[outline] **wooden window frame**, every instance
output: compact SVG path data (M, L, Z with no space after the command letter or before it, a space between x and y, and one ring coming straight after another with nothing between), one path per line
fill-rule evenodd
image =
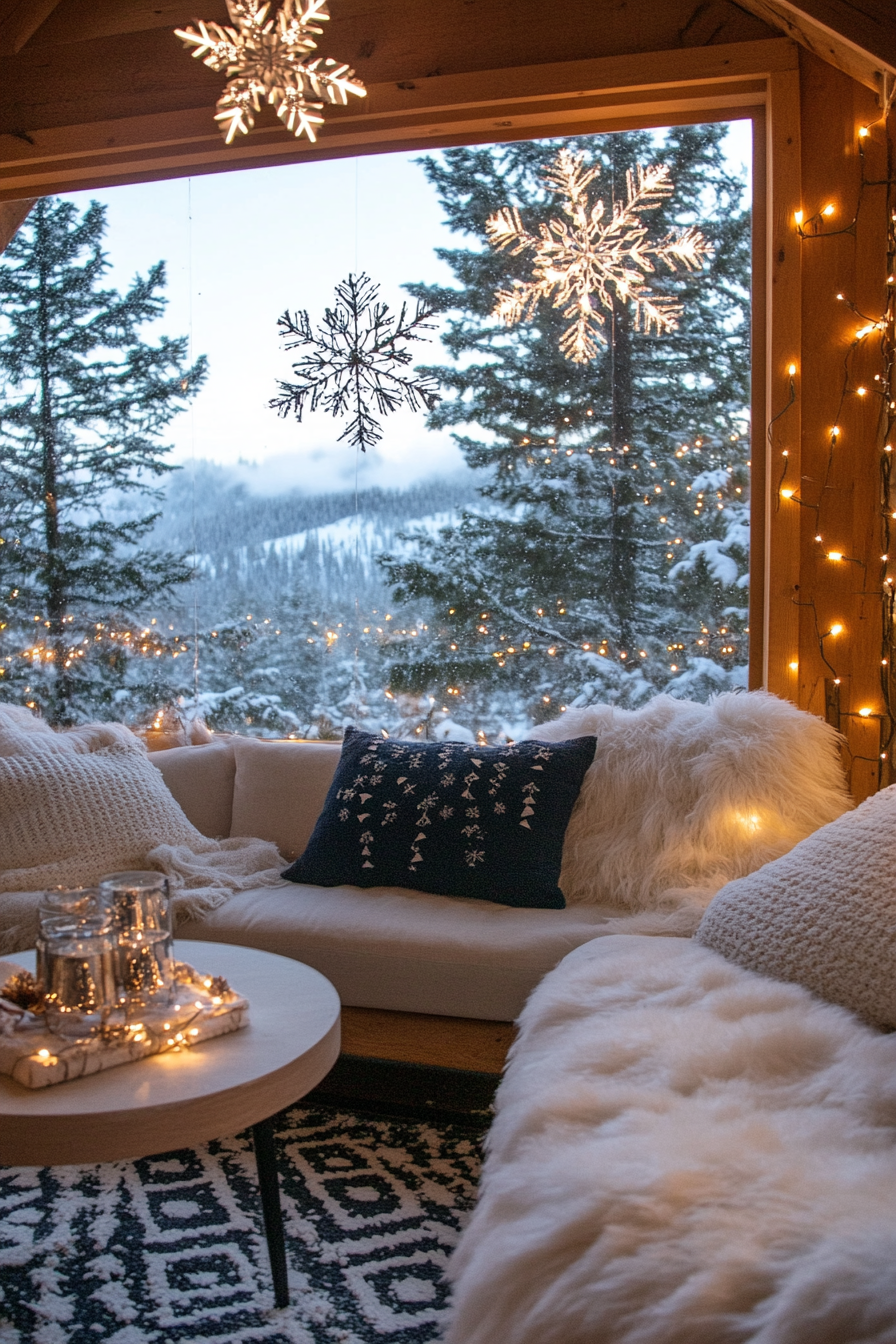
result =
M279 123L259 126L241 144L224 147L209 107L37 132L32 146L17 142L1 166L0 202L84 189L329 158L749 118L753 129L753 164L750 633L749 683L798 701L798 680L776 670L787 667L787 652L798 646L798 610L792 600L800 563L798 510L777 510L777 488L770 469L767 430L776 403L786 396L788 363L799 359L801 299L799 246L791 221L800 204L800 114L798 49L788 38L434 77L405 85L372 85L364 106L330 110L324 133L315 145L287 137ZM789 411L790 469L799 480L800 403Z

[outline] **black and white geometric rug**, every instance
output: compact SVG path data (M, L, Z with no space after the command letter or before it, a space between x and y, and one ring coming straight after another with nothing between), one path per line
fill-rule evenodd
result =
M422 1344L439 1339L447 1301L443 1270L476 1194L483 1124L358 1114L305 1102L278 1119L278 1157L290 1276L291 1306L274 1309L251 1137L246 1134L154 1158L92 1167L0 1168L0 1344L311 1344Z

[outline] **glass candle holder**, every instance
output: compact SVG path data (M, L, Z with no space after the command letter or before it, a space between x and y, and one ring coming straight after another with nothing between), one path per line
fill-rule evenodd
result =
M38 987L45 994L47 990L48 981L47 958L47 947L54 938L76 935L78 924L77 917L67 916L48 917L42 914L36 941L36 967L35 976Z
M46 918L71 917L78 918L98 913L103 904L99 889L95 887L75 887L57 886L43 891L38 907L38 916L41 921Z
M62 917L42 922L41 935L47 1026L56 1034L75 1039L86 1039L95 1033L118 1000L114 960L115 937L107 915L94 914L75 921Z
M86 917L100 914L104 907L98 888L57 886L43 891L38 906L40 929L36 941L36 980L39 987L46 992L47 978L45 958L46 939L43 935L44 929L60 931L65 926L72 928L80 920Z
M133 871L108 875L100 881L100 898L108 904L116 942L115 963L119 997L129 1004L139 1007L167 1001L173 979L171 910L167 877L156 872Z

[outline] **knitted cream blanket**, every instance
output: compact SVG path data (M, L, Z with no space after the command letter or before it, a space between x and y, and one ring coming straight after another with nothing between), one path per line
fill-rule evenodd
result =
M142 742L121 725L97 724L57 734L19 708L0 705L0 892L16 894L0 896L0 952L15 951L34 943L38 893L50 886L94 885L105 873L133 869L157 869L169 877L175 921L194 920L225 902L233 892L278 883L284 862L272 843L250 838L210 840L193 827L151 763Z

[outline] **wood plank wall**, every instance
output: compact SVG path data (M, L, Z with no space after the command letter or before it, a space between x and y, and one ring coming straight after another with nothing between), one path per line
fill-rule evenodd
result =
M0 253L4 250L27 216L33 203L29 198L25 200L0 201Z
M800 706L839 725L846 738L844 757L854 795L859 801L890 781L889 762L881 766L882 650L880 455L882 451L881 401L873 375L882 373L880 338L866 338L854 347L847 376L845 361L864 322L848 305L875 319L886 311L886 187L866 187L854 227L850 230L860 199L859 128L876 122L866 140L866 178L886 178L886 148L880 108L873 93L808 52L800 52L801 206L807 219L832 204L835 211L821 223L821 235L799 242L801 265L800 346L795 383L798 400L789 426L786 413L777 424L769 470L779 469L791 429L796 428L800 453L799 479L788 478L805 504L781 500L781 511L799 512L798 586L790 599L799 605L798 646L790 654L781 647L770 651L768 687L795 699ZM787 396L785 370L776 369L777 406L784 406ZM843 554L843 561L828 560L829 551ZM838 636L826 633L837 624L844 628ZM872 710L871 718L858 717L862 708ZM840 429L831 448L833 426ZM796 675L788 664L798 661Z

